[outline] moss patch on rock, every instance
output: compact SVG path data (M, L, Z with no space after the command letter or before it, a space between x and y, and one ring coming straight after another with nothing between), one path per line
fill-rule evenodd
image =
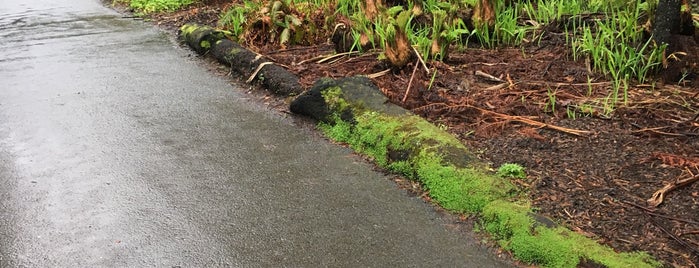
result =
M213 44L217 43L221 40L225 39L232 34L227 31L214 29L208 26L202 26L194 24L186 24L179 28L179 36L188 44L198 53L203 54L209 51Z
M380 166L422 183L434 201L443 207L454 212L474 214L480 216L479 228L486 231L504 248L512 252L515 257L525 262L550 267L575 267L583 261L596 263L608 267L656 267L661 265L645 253L617 253L608 247L600 245L593 240L559 226L544 217L534 213L525 195L507 179L495 174L454 137L440 128L401 108L394 108L383 100L372 95L380 91L365 78L355 77L336 80L322 79L310 90L295 100L291 106L292 112L308 115L319 120L319 128L333 139L346 143L357 152L370 157Z

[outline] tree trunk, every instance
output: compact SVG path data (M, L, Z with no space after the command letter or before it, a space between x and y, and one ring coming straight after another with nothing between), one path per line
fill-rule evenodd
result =
M681 22L680 17L681 0L660 0L656 9L654 17L655 19L652 32L654 40L657 45L667 44L671 51L674 44L671 40L673 34L678 34L680 30L680 26Z

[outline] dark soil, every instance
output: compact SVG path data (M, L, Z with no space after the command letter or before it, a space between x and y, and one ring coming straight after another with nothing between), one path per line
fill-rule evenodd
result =
M676 181L699 178L699 84L691 67L681 82L669 81L665 84L630 86L626 103L622 100L612 113L605 112L604 105L612 84L600 76L589 73L585 63L572 61L563 37L552 32L546 34L541 43L521 48L486 50L473 48L460 53L452 52L447 62L428 62L429 75L421 65L410 64L401 70L393 70L373 80L392 101L423 116L436 124L444 125L495 167L505 163L519 163L527 168L528 178L517 183L528 189L534 206L541 213L577 232L595 239L620 251L648 251L668 266L695 267L699 264L699 183L689 183L667 192L663 202L655 208L647 202L655 192ZM357 74L371 74L386 70L388 65L377 60L378 53L368 53L317 63L319 56L334 54L334 46L330 42L306 47L292 47L281 51L273 45L258 44L255 49L301 77L301 83L306 89L319 77L344 77ZM188 21L215 26L220 11L229 1L211 1L218 2L173 14L152 16L156 23L173 30ZM684 62L699 62L687 56ZM437 72L434 82L430 83L435 68Z

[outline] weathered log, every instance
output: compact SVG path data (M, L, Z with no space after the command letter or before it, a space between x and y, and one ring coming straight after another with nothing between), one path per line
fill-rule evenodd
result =
M206 26L202 26L191 24L186 24L180 28L179 35L190 47L200 54L205 54L211 47L214 43L225 38L228 32L214 29L210 27Z

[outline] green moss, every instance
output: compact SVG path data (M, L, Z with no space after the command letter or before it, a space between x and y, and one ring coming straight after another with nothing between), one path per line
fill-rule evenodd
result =
M408 161L397 161L389 164L388 165L388 169L392 170L392 171L402 175L409 178L415 178L416 175L414 170L415 170L412 164Z
M336 86L325 89L322 93L321 93L327 104L328 104L331 111L335 111L339 114L344 111L350 107L349 103L344 99L341 88Z
M485 174L470 168L459 168L443 163L441 158L433 153L428 153L424 152L415 159L418 178L425 186L430 191L430 195L442 206L450 210L459 212L476 213L481 212L484 206L496 199L504 198L512 187L506 182L494 176Z
M351 129L352 127L350 123L342 121L338 118L334 124L326 123L319 123L319 127L326 135L339 142L348 142L352 135Z
M200 42L200 46L203 48L206 48L207 49L211 47L211 45L209 41L205 40L204 40Z
M180 26L180 30L182 34L182 35L186 36L192 34L195 30L199 28L198 26L191 24L186 24L181 27Z
M470 168L458 168L443 163L441 156L436 152L435 148L455 142L431 124L425 124L415 116L394 117L381 115L374 112L367 112L355 117L355 126L341 120L335 114L332 123L319 125L321 129L332 138L347 143L358 152L372 157L378 165L422 182L429 191L433 199L446 208L454 211L476 213L481 211L482 207L492 200L503 198L512 187L506 181L491 175L486 175ZM388 150L405 150L411 152L408 160L392 162L388 156ZM343 104L336 99L332 99L331 107L349 107L349 104ZM323 95L327 98L333 98L337 97L337 92Z
M519 205L514 203L501 200L497 200L484 207L482 214L484 229L492 235L496 239L502 241L507 241L514 235L518 233L528 232L533 225L534 221L527 213L531 208L527 205Z
M561 229L550 229L540 226L535 228L534 232L530 233L518 233L512 237L504 248L511 250L516 257L521 260L528 263L537 264L547 267L576 267L580 260L580 255L576 252L573 244L577 242L572 239L567 239L561 236Z
M616 253L611 248L603 246L588 238L562 227L548 228L542 225L538 225L530 215L531 208L527 205L516 204L502 200L496 200L483 208L482 228L491 234L500 244L504 248L512 252L516 258L528 263L541 265L545 267L576 267L581 259L588 259L608 267L659 267L659 263L654 261L646 253Z

